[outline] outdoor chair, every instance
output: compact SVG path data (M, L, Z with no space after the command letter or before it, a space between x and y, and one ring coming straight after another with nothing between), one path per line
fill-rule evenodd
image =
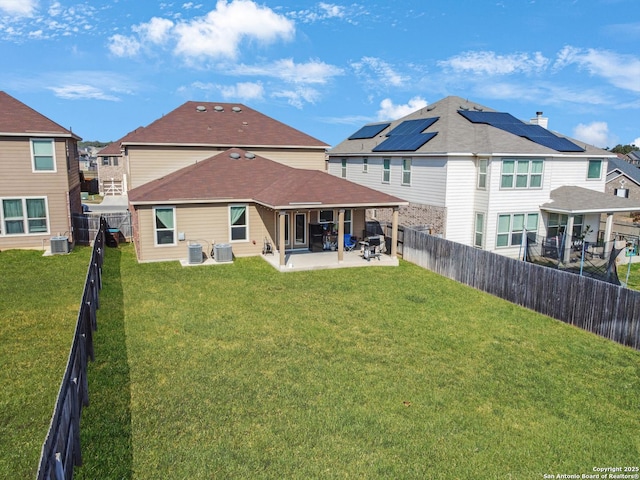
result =
M357 240L350 234L344 234L344 249L347 251L352 251L355 247L357 244Z
M267 237L264 237L264 240L262 254L265 255L269 254L273 255L274 253L273 248L271 243Z

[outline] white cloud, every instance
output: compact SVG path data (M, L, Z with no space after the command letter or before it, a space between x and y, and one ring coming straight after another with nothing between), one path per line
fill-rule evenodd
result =
M114 55L121 57L132 57L137 55L141 48L141 44L136 38L128 37L118 34L116 34L109 38L110 42L108 47L110 52Z
M230 86L221 86L220 91L225 99L244 100L242 101L253 100L258 100L263 98L264 94L264 88L261 83L245 82L241 82Z
M0 10L1 10L11 15L30 16L34 14L38 6L38 0L0 0Z
M640 78L640 58L632 55L619 54L605 50L589 49L581 49L570 46L566 46L558 53L554 68L559 69L574 64L587 70L591 75L603 78L616 87L635 92L640 92L640 83L637 78Z
M239 75L254 75L266 76L280 79L289 83L310 84L326 84L331 78L343 74L343 71L337 67L317 60L313 60L305 63L296 63L291 59L281 59L270 64L260 65L240 65L232 68L233 73Z
M153 17L150 21L133 27L132 30L138 33L142 41L147 41L154 44L160 44L164 43L168 40L170 31L174 25L174 24L171 20Z
M363 58L358 62L353 62L351 65L357 75L363 77L368 83L372 83L377 85L381 84L385 87L401 87L408 79L408 77L401 75L388 63L378 58L368 56Z
M272 96L276 98L285 98L289 104L299 109L303 107L305 103L314 104L320 97L320 93L315 89L308 87L301 87L294 90L284 90L273 93Z
M251 0L218 0L215 9L200 17L174 22L172 20L155 17L149 21L132 27L132 35L127 36L119 34L110 37L109 49L113 54L121 56L133 56L154 46L172 42L174 55L183 57L188 62L192 62L199 58L226 59L236 59L243 41L255 41L262 44L268 44L280 39L289 40L293 37L295 30L293 22L265 6L261 6ZM190 4L184 4L183 8L198 8Z
M427 102L421 96L417 96L410 99L407 104L399 105L395 105L391 99L387 98L381 101L380 108L377 113L378 120L394 120L405 116L427 106Z
M573 136L577 139L598 147L604 148L609 146L611 139L609 135L608 124L605 122L593 122L589 124L578 124L574 129Z
M83 84L69 84L64 86L54 87L49 87L57 97L70 100L84 100L88 99L95 100L120 101L118 97L104 92L103 90L94 86Z
M495 75L505 75L519 73L528 73L542 71L546 69L550 61L539 52L535 52L532 54L524 53L520 53L504 55L499 55L491 51L468 52L452 57L447 60L438 62L439 66L450 69L456 72L472 72L476 74Z
M640 137L637 138L631 142L632 145L636 145L635 146L640 148Z

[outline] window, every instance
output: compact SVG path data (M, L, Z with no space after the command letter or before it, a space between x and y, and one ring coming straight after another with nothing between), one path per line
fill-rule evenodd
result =
M348 209L346 209L344 215L344 233L347 234L352 234L353 230L352 229L352 210Z
M587 179L595 180L599 180L601 178L602 166L602 160L596 159L594 160L589 160L588 169Z
M319 213L319 223L333 223L334 219L334 211L332 210L320 210Z
M403 158L402 163L403 168L402 169L402 184L405 185L410 185L411 183L411 164L412 160L409 158Z
M540 188L542 185L543 160L527 160L519 159L517 160L503 160L502 165L501 188L515 188L519 189L532 188Z
M475 218L475 225L474 246L476 247L483 248L484 244L483 240L484 232L484 214L477 212Z
M175 207L167 207L165 208L154 208L155 224L155 233L156 245L175 245Z
M347 176L347 161L346 159L342 159L341 162L341 176L342 178L346 178Z
M516 213L512 214L499 215L498 222L496 245L498 247L518 246L522 244L524 231L537 233L538 221L538 213Z
M615 188L614 191L614 195L619 197L628 198L629 196L629 189L625 188Z
M24 199L3 199L2 206L3 230L6 235L21 234L36 234L48 232L46 202L44 198L28 198Z
M390 181L390 159L383 159L383 174L382 183L389 183Z
M110 157L112 158L112 162L113 166L118 166L118 157Z
M110 162L109 157L105 156L106 157L102 157L102 165L105 166L109 166Z
M563 234L568 223L568 215L555 213L549 213L547 229L547 237L554 237ZM574 217L573 224L572 237L577 237L582 234L583 220L583 215L578 215Z
M55 171L54 143L53 140L32 139L31 142L33 165L33 171Z
M230 206L230 223L231 241L246 241L248 238L248 228L247 207L243 205L244 206Z
M363 158L362 172L364 173L368 173L368 158Z
M488 159L479 159L477 166L477 189L486 189L487 183Z

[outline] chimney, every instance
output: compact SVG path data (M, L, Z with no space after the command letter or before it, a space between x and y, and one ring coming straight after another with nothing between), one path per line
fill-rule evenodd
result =
M543 113L542 111L538 111L537 113L536 111L536 117L531 119L530 123L534 125L538 125L546 129L548 128L548 118L546 117L542 117Z

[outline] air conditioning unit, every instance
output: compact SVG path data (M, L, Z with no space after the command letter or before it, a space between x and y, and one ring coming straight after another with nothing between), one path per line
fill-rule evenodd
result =
M195 243L188 246L188 264L199 264L203 262L202 245Z
M69 253L69 246L68 237L64 236L54 236L56 237L51 237L50 242L51 250L51 254L65 254Z
M233 257L232 248L230 244L216 244L214 248L214 255L216 262L233 262Z

